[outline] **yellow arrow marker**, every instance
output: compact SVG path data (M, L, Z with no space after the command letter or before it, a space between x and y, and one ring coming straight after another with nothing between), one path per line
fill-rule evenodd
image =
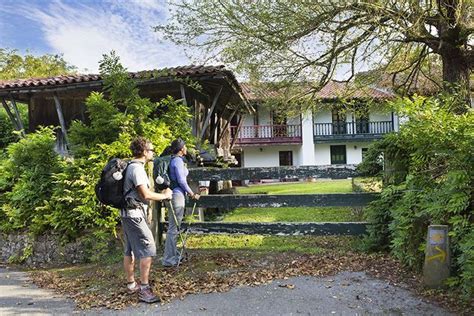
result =
M446 259L446 252L438 246L437 247L436 245L435 250L438 250L439 252L438 254L431 256L426 259L429 261L439 259L440 259L440 262L444 262Z
M440 233L436 233L438 234L434 234L431 236L431 240L436 243L439 244L443 242L444 238L444 234Z

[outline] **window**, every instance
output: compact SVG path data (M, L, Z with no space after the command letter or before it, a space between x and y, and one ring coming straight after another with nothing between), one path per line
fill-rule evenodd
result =
M364 161L367 154L368 148L364 148L360 149L362 150L362 161Z
M369 113L367 105L360 105L360 104L354 108L356 113L355 115L356 121L356 133L359 134L364 134L369 133Z
M282 166L292 166L293 164L293 162L292 151L279 151L279 165Z
M346 164L346 146L344 145L333 145L335 146L330 146L331 164Z
M336 135L337 134L345 134L347 133L346 126L346 116L344 112L339 108L334 108L332 111L332 133Z

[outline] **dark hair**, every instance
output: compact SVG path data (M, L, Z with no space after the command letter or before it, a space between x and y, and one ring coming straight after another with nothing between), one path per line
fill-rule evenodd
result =
M141 137L138 137L133 140L132 141L130 145L130 150L131 150L134 157L139 157L143 155L145 150L149 148L147 147L152 143L147 139L146 138L139 136Z
M185 142L180 138L179 138L175 140L171 143L171 150L173 154L177 154L185 145Z

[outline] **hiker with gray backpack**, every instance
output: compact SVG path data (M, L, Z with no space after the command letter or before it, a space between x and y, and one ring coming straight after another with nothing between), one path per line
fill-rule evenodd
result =
M171 153L168 170L169 186L173 191L168 217L169 225L166 237L165 248L162 263L163 267L175 267L179 266L182 255L177 248L177 241L182 220L184 215L186 194L194 200L199 200L200 195L192 191L187 182L186 178L189 172L184 162L184 157L187 153L186 143L181 139L177 139L172 142L170 149Z

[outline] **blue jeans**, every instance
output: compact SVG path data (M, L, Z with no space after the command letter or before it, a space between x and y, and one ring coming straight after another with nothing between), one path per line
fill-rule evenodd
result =
M165 266L175 266L178 264L179 256L179 252L177 248L178 235L179 235L178 229L181 225L182 220L184 215L185 207L185 197L182 193L173 192L171 203L172 208L171 206L168 210L168 229L166 237L165 248L162 263ZM173 216L173 211L177 217Z

